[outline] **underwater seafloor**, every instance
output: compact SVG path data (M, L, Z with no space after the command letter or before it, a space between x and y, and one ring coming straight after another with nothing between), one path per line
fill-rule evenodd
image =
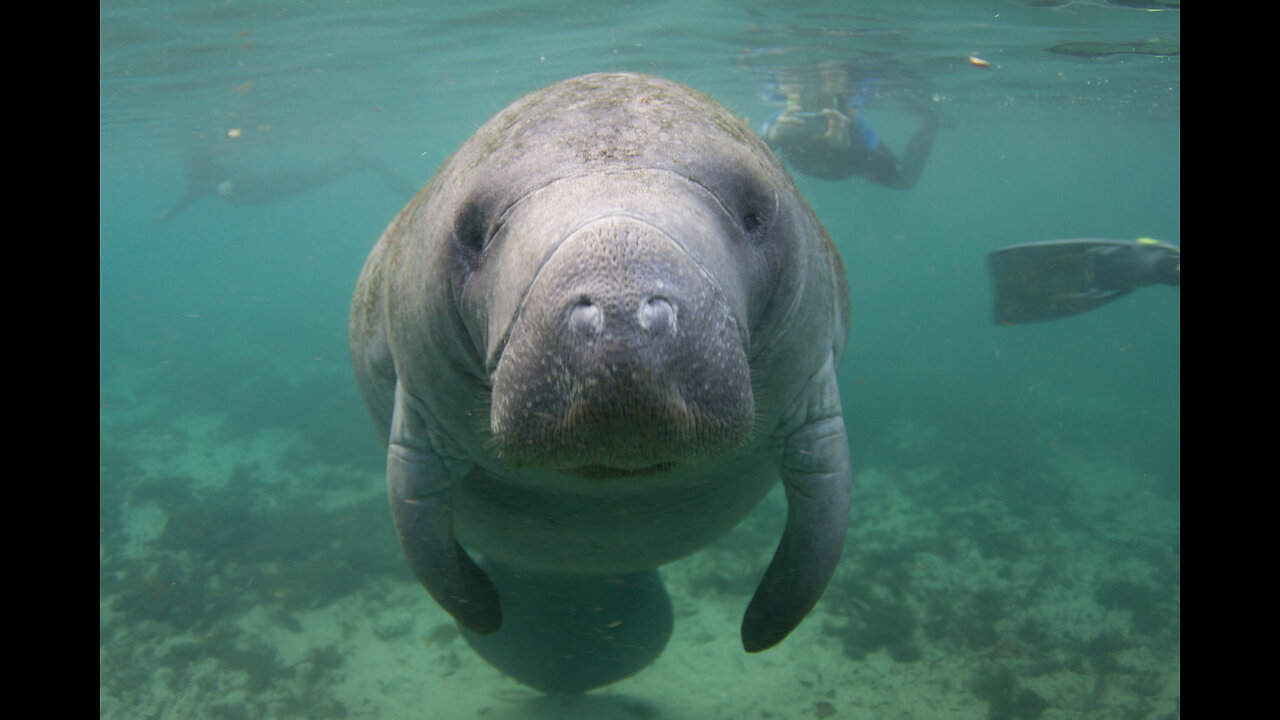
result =
M744 718L1178 718L1180 657L1178 489L1131 458L1102 449L1055 445L1050 453L992 453L989 439L901 418L886 423L873 456L858 457L853 516L845 558L818 608L785 643L760 655L743 654L737 632L741 614L778 537L784 510L778 493L732 534L701 553L662 568L678 614L673 640L656 663L633 677L580 697L542 696L499 674L469 649L448 617L405 572L374 468L341 463L342 448L318 448L308 436L324 429L284 426L237 434L235 418L214 412L173 412L121 377L102 387L103 488L131 488L101 501L101 716L115 718ZM266 394L307 407L342 377L279 378L222 391ZM131 486L109 481L123 473L146 480Z

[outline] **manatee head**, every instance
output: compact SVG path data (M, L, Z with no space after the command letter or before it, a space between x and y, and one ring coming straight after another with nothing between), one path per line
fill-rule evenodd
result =
M450 298L476 354L472 361L490 389L489 428L491 447L507 466L547 468L590 479L655 474L730 455L754 438L758 411L752 360L782 328L772 327L800 289L785 286L805 248L793 238L816 235L794 227L812 218L778 196L795 191L765 146L735 117L709 98L656 78L621 83L609 76L589 76L532 94L496 116L450 160L433 185L433 202L452 211L447 239L439 245L448 255Z

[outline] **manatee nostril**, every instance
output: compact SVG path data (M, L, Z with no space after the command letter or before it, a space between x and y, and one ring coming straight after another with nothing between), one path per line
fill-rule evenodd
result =
M569 309L568 324L572 331L581 335L592 336L599 335L603 326L603 315L599 307L586 298L581 298Z
M644 300L641 304L637 314L637 319L641 328L655 333L665 331L675 334L676 328L676 310L674 306L668 299L658 296L653 296Z

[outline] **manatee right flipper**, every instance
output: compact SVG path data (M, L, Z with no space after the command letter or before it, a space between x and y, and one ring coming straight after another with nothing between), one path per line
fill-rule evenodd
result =
M416 577L432 597L463 626L479 634L493 633L503 624L499 599L493 584L457 541L453 526L452 477L442 458L426 444L426 431L419 413L410 407L411 401L397 384L388 451L387 468L388 491L393 518L404 554Z
M812 380L810 402L804 422L786 440L780 469L788 503L788 518L779 546L744 615L741 632L744 647L747 652L763 651L779 643L798 625L817 602L833 574L841 554L847 531L851 489L851 467L833 359Z

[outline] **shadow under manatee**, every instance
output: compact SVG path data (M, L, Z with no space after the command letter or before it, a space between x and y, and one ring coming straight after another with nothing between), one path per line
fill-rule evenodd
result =
M186 161L187 192L157 219L162 222L185 210L203 197L212 196L234 206L262 205L276 202L329 185L349 175L371 171L394 193L406 201L417 192L417 188L378 160L362 157L354 152L315 168L274 168L266 170L256 170L237 164L219 162L209 151L188 154Z
M483 636L461 626L462 636L489 663L520 682L546 693L578 694L626 678L650 664L661 653L672 633L674 618L672 606L658 572L652 569L628 574L592 576L545 576L523 572L485 558L479 562L503 596L503 628Z

